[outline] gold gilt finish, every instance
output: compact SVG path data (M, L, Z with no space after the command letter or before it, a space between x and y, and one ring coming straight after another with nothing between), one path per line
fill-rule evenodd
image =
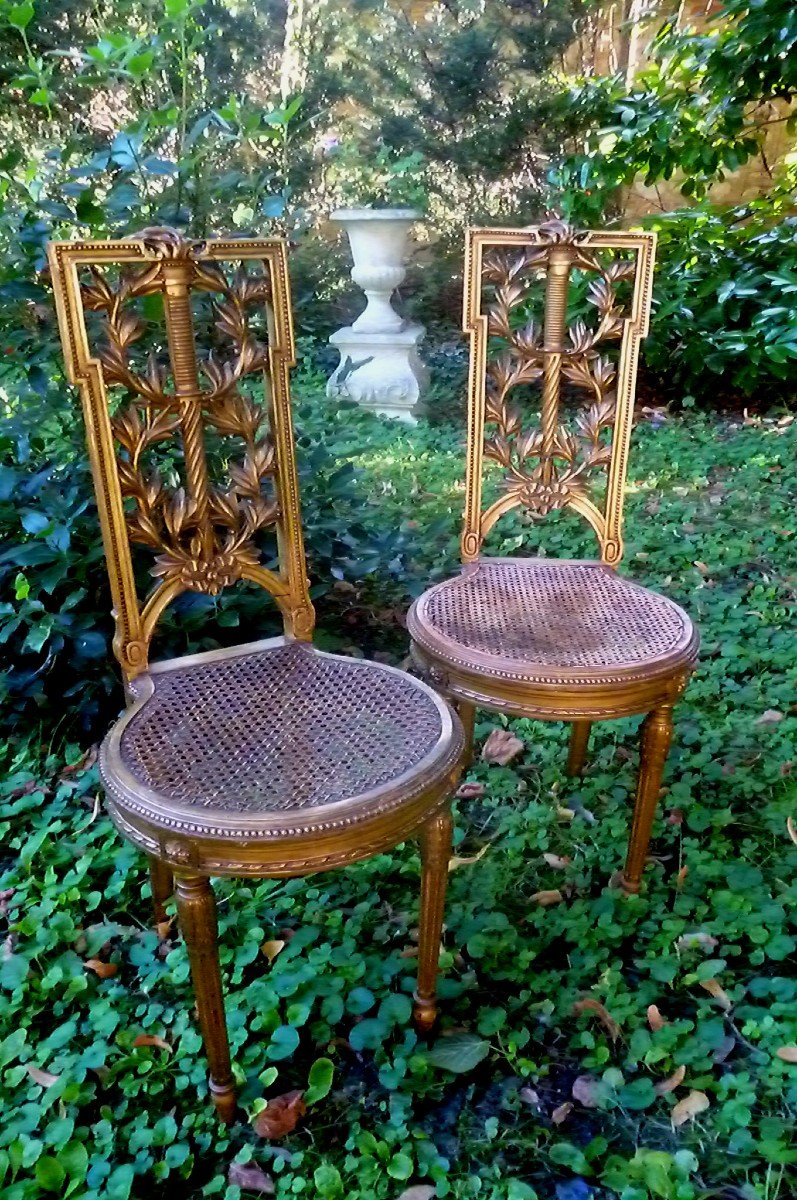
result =
M567 772L575 776L584 769L592 720L644 713L640 775L624 876L627 890L639 889L671 733L673 704L683 690L696 658L698 637L687 615L669 600L622 578L613 571L623 555L622 514L640 342L648 330L656 238L652 233L577 231L559 220L535 228L470 230L467 238L463 329L470 337L466 495L461 545L462 574L430 589L413 604L408 620L415 660L440 690L456 701L471 746L475 705L512 714L573 723ZM535 521L558 509L573 509L588 521L598 538L601 559L580 562L529 558L492 558L482 555L484 540L503 515L519 507ZM498 498L484 500L491 463L501 468ZM528 397L538 394L538 421L530 421ZM533 317L534 289L541 297L541 319Z
M416 1024L426 1032L436 1020L435 989L451 834L450 796L459 776L465 739L457 717L432 688L389 666L322 653L312 646L313 622L301 529L288 380L294 347L285 248L281 240L191 242L169 229L149 229L126 241L52 243L49 255L68 378L80 390L116 618L115 651L124 671L129 705L100 748L100 769L110 813L119 831L149 855L155 920L162 921L173 889L190 960L214 1103L223 1121L233 1120L236 1102L224 1012L211 875L299 876L355 862L417 835L422 859ZM285 635L224 650L149 664L149 646L159 618L170 602L187 590L214 595L241 579L258 584L273 596L283 615ZM150 551L152 587L142 599L136 590L132 550L136 544ZM260 538L276 530L278 568L262 566ZM262 400L245 383L249 375L265 387ZM215 347L200 355L199 332Z
M128 680L146 670L149 646L157 621L167 605L186 589L213 594L242 578L260 585L273 595L284 615L286 633L305 640L311 638L314 616L308 593L300 528L287 373L293 360L293 335L285 254L278 240L190 242L171 230L151 229L128 241L51 243L48 251L68 376L80 388L113 598L116 627L115 651ZM145 323L130 306L135 299L162 296L170 370L151 353L142 372L130 366L131 351L145 332ZM214 295L217 330L230 346L229 358L211 354L200 365L197 360L191 297L198 290ZM230 462L228 487L211 486L204 437L208 427L243 443L241 460ZM167 488L157 469L146 469L147 451L179 434L183 445L184 487ZM152 572L160 583L140 605L133 576L130 542L145 544L158 554ZM261 566L253 535L268 526L276 527L282 551L279 575ZM247 374L262 377L274 433L263 432L264 408L242 394L238 386ZM103 314L104 338L92 347L86 329L86 311ZM249 315L258 307L270 326L267 343L252 333ZM109 410L109 389L120 388L125 398L113 417ZM240 264L231 280L221 267L226 259ZM266 498L261 484L270 478L274 484L273 496ZM260 263L261 274L247 273L247 263ZM108 279L107 268L121 268L117 280Z

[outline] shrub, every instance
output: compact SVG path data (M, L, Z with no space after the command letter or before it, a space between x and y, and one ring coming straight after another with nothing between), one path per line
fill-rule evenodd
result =
M644 347L644 361L664 396L680 401L716 404L718 392L724 399L741 397L763 407L793 399L797 337L794 309L797 292L797 218L789 217L771 226L745 208L722 213L703 207L669 214L648 223L659 231L660 245L651 333Z

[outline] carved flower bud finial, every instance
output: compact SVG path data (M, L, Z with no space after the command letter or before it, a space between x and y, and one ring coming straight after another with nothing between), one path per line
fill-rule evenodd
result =
M186 238L178 231L170 227L155 226L146 228L132 235L129 240L142 242L147 249L161 259L180 260L194 259L202 254L206 246L206 241Z

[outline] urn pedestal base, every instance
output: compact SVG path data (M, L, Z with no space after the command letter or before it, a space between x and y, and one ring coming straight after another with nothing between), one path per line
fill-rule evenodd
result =
M411 324L391 332L366 332L351 326L342 328L331 335L329 341L340 351L341 361L327 384L327 395L331 398L347 398L378 414L397 418L407 423L415 424L420 411L420 399L428 383L428 372L418 356L418 346L425 333L424 326Z

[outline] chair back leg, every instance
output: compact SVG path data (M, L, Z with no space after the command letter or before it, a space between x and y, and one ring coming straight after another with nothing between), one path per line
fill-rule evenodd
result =
M572 723L571 728L569 748L566 771L569 776L579 776L583 772L586 762L589 740L592 726L592 722L587 720L579 720Z
M176 880L176 897L180 927L188 949L198 1017L209 1067L209 1085L213 1101L220 1119L225 1125L233 1122L236 1106L236 1097L231 1067L218 953L216 905L210 882L205 876L177 875Z
M446 808L423 826L419 835L422 865L419 932L418 978L413 1013L414 1022L419 1032L426 1033L432 1029L437 1017L436 988L449 860L451 855L453 820L450 809Z
M472 763L474 755L474 737L476 708L474 704L460 699L457 704L456 708L465 733L465 750L463 756L463 768L467 769Z
M173 893L174 885L173 875L168 866L154 856L149 856L149 864L154 921L157 926L168 921L165 904Z
M638 892L648 850L652 826L661 787L663 772L672 736L673 710L671 705L663 705L648 714L642 725L640 769L631 831L624 874L624 886L627 891Z

